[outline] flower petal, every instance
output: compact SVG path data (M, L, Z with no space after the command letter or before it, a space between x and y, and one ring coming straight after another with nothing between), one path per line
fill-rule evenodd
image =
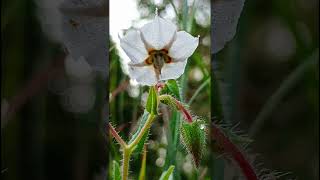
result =
M149 47L154 49L159 50L168 46L173 39L177 30L177 28L174 24L163 19L157 16L156 16L154 20L151 22L145 25L141 28L142 36L145 41L145 42Z
M197 47L199 42L199 38L197 36L196 38L192 36L188 33L184 31L179 31L177 34L176 38L171 47L169 50L169 56L174 59L185 59L191 56Z
M129 65L129 74L130 78L135 79L139 84L151 86L156 84L157 82L156 75L153 66L139 66Z
M184 73L185 67L187 63L187 59L183 60L185 61L181 61L169 63L164 64L161 71L160 80L176 79L178 78Z
M126 35L121 39L120 40L120 45L125 52L129 57L134 64L143 62L148 56L148 53L146 49L144 44L141 39L140 33L136 31L130 31L126 33Z

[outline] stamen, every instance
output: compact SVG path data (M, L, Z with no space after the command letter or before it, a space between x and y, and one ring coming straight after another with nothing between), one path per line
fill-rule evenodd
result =
M171 57L167 56L164 56L165 58L164 57L165 63L171 63L172 61Z
M145 61L145 62L147 65L151 65L153 62L153 60L151 56L149 56Z
M166 54L168 54L168 50L166 49L162 49L160 50Z

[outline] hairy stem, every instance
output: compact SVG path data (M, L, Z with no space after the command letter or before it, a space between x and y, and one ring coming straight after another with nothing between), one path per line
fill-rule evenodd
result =
M155 115L151 114L150 113L146 122L136 138L132 143L128 145L128 149L132 150L140 141L145 133L149 130L151 126L153 121L154 121L155 117Z
M145 144L144 146L142 160L141 168L139 176L139 180L145 180L146 167L146 163L147 149L146 150L147 146Z
M160 101L164 101L168 100L172 102L170 103L173 103L177 109L179 111L183 114L185 119L188 123L192 123L193 121L192 115L190 113L183 105L182 103L170 95L165 94L165 95L158 96Z
M123 149L126 147L127 147L127 145L123 140L118 134L111 124L109 123L108 122L108 126L110 130L112 136L113 136Z
M213 137L217 142L224 150L224 151L230 155L233 160L237 163L241 170L243 174L246 178L248 180L258 180L258 177L254 169L254 168L246 158L239 148L222 132L218 126L213 123L212 126L212 134L211 134Z
M135 147L140 141L144 134L148 131L151 126L154 119L155 115L151 114L149 114L148 118L145 124L141 130L138 135L130 145L124 146L123 151L123 157L122 174L122 178L123 180L127 180L128 179L129 169L129 162L131 155L132 152Z
M126 180L128 179L129 169L129 164L131 153L132 151L130 149L126 148L123 151L123 157L122 172L122 180Z

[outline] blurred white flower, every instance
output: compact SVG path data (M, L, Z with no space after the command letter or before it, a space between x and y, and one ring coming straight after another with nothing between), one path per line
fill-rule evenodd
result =
M65 68L67 75L77 81L86 82L90 82L92 79L93 78L92 69L91 67L83 56L82 56L76 60L74 60L70 55L66 57L65 64Z
M214 54L223 49L226 43L232 40L235 35L238 22L245 0L215 0L217 1L212 1L213 5L212 14L212 25L213 29L212 30L213 34L212 35L213 39L211 49L212 53Z
M85 58L94 71L101 72L105 78L107 75L107 36L108 38L107 29L108 20L107 16L108 12L107 4L105 0L58 0L54 1L48 0L37 0L39 16L44 32L53 40L62 43L67 49L70 55L77 60L81 57Z
M179 78L183 73L188 59L193 53L197 47L200 39L191 35L184 31L177 31L177 27L172 23L167 21L156 15L155 19L151 22L144 25L141 29L127 32L125 36L120 41L120 45L130 59L129 68L129 74L131 78L136 80L139 83L143 85L154 85L160 81Z

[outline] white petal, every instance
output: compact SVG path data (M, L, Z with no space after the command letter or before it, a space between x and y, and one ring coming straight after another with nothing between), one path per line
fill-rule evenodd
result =
M136 31L130 31L123 37L125 38L120 39L120 45L122 48L126 53L134 64L143 62L148 56L148 53L146 49L144 44L141 39L140 33Z
M172 23L165 20L157 16L156 16L154 20L151 22L143 26L141 29L142 34L143 38L150 47L154 49L159 50L170 44L177 30L176 26Z
M192 36L188 33L184 31L179 31L177 34L176 38L171 47L169 50L169 56L174 59L185 59L191 56L197 47L199 42L199 38L197 36L196 38Z
M130 66L129 64L129 75L131 78L136 80L139 84L151 86L156 84L157 82L156 75L153 66L144 66L140 67L136 66Z
M184 73L185 67L187 63L187 59L183 60L185 61L171 62L173 63L167 63L163 66L161 71L160 80L176 79L178 78Z

